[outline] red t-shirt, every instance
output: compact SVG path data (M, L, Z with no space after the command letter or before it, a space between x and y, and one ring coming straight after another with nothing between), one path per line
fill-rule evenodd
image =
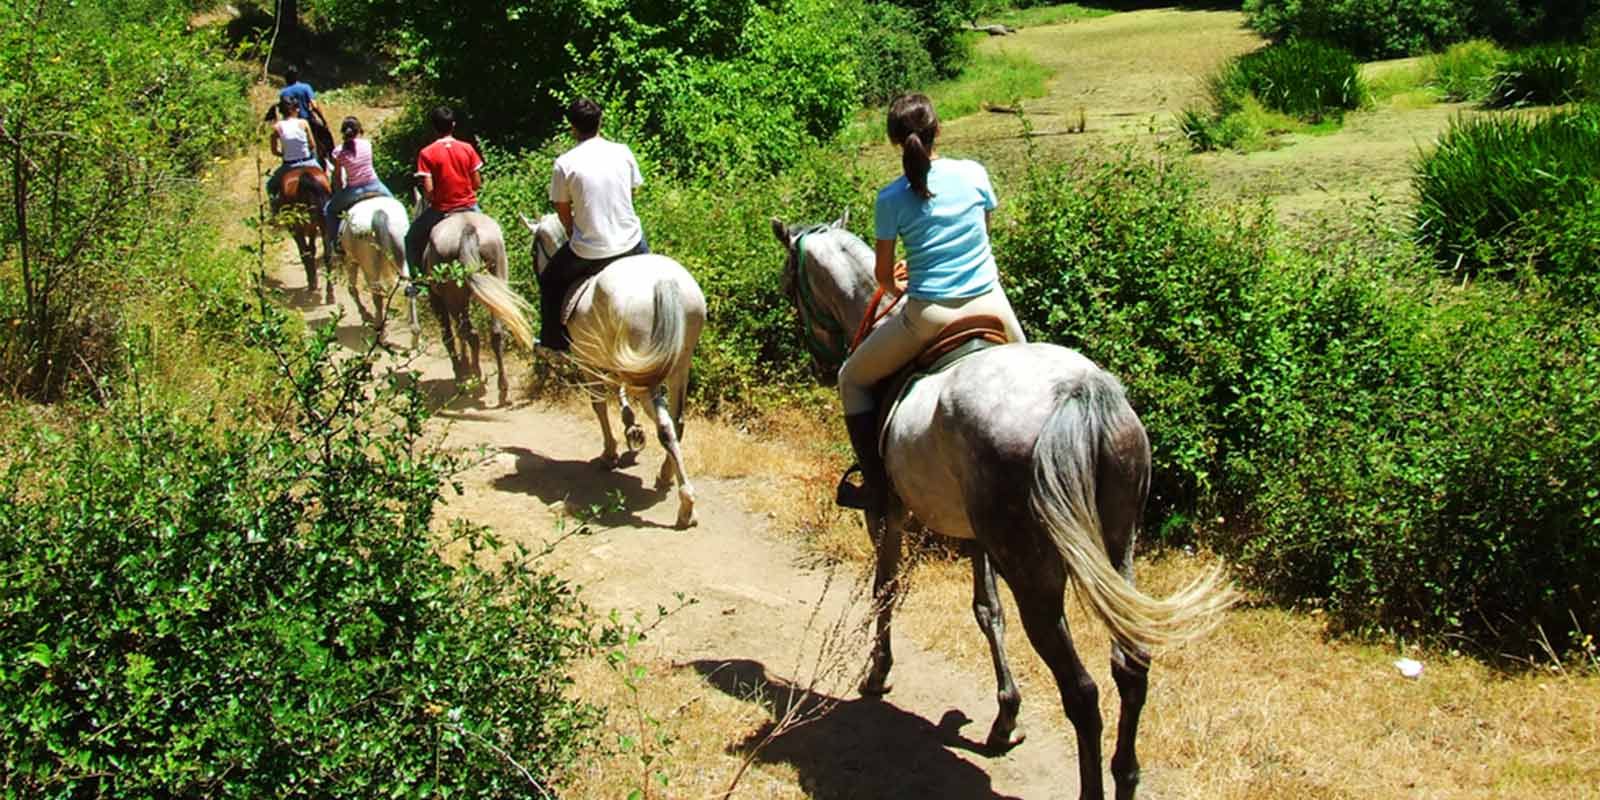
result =
M441 213L469 208L477 203L476 191L473 185L474 174L483 166L483 161L472 145L447 135L423 148L418 157L416 176L430 176L434 185L430 206Z

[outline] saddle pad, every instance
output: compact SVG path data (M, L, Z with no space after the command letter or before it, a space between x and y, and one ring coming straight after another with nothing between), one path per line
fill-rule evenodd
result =
M371 199L391 196L378 189L372 189L356 194L349 202L346 208L351 207L358 203Z
M583 279L571 288L565 296L562 307L561 320L563 325L569 325L572 316L579 305L594 292L598 277L598 273Z

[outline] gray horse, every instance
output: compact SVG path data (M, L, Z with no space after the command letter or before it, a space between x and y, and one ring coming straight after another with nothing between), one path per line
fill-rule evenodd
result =
M429 303L440 323L442 335L457 382L469 377L481 379L480 339L472 325L469 302L476 298L489 312L492 320L491 346L496 362L500 405L508 403L509 383L504 364L504 330L508 330L524 347L531 347L534 337L526 316L529 305L512 290L508 283L508 261L501 227L491 218L479 212L450 213L432 229L419 270L420 280L427 283ZM440 264L459 263L465 273L458 279L437 276ZM418 194L413 217L424 207ZM493 274L480 271L486 265Z
M946 371L921 379L899 405L884 435L884 458L895 497L883 518L866 520L876 549L877 635L863 693L886 693L892 658L890 636L903 529L910 514L941 535L975 541L973 609L990 646L998 684L999 712L988 737L989 748L1002 751L1023 740L1016 723L1021 700L1003 651L1003 619L994 569L1012 586L1030 642L1051 670L1077 737L1082 797L1104 798L1098 689L1077 654L1064 617L1064 596L1068 581L1112 634L1111 670L1122 700L1117 741L1111 764L1117 799L1132 800L1140 777L1135 745L1138 719L1146 698L1150 652L1195 638L1212 628L1235 596L1215 570L1164 601L1137 592L1133 580L1133 548L1149 484L1150 452L1147 436L1119 381L1073 350L1046 344L1010 344L973 354ZM827 354L845 352L847 337L866 313L874 288L872 249L845 229L843 219L826 226L793 229L774 218L773 231L790 256L783 284L799 310L820 376L838 373Z
M694 493L681 454L684 406L691 360L706 318L706 301L698 284L682 264L661 255L647 254L618 259L598 274L589 291L579 285L568 323L572 360L598 381L619 390L624 426L631 447L643 444L643 431L636 426L627 401L628 393L646 394L655 411L658 440L667 454L656 481L657 492L670 489L676 476L679 489L678 528L694 526ZM546 214L537 223L522 215L522 221L533 235L533 253L537 272L542 272L558 248L566 241L566 232L556 214ZM591 401L605 439L601 460L611 466L618 462L617 442L612 433L604 392L591 392Z

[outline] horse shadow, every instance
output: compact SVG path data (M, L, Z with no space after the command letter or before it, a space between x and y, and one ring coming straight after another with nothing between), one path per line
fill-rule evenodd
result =
M961 735L960 728L972 721L959 711L947 711L937 725L884 701L872 698L843 699L804 691L803 687L770 674L762 663L745 659L707 659L689 663L708 683L729 696L764 706L775 721L799 705L797 717L810 720L773 735L777 722L768 722L729 749L734 753L747 755L757 746L756 763L788 763L797 769L805 793L816 798L979 798L1010 800L1010 796L996 793L986 772L950 752L949 748L978 749L982 747Z
M310 290L302 283L298 285L290 285L274 275L268 275L264 276L264 284L267 289L278 294L284 304L301 311L307 311L321 308L327 305L322 301L323 295L320 289L314 292Z
M516 468L513 473L496 478L492 484L498 491L519 493L535 497L546 506L560 501L568 508L591 514L594 522L604 526L624 526L671 530L674 526L645 519L636 512L658 505L667 495L645 484L637 475L604 467L597 459L585 461L554 459L522 447L504 447L501 452L516 456Z

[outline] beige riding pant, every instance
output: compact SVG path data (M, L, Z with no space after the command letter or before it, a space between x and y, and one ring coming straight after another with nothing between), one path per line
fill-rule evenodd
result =
M932 301L909 298L902 309L872 332L843 364L838 375L838 385L845 415L870 411L874 405L871 389L875 384L891 375L918 355L947 325L969 316L992 315L1002 320L1011 342L1025 342L1025 337L1002 288L997 285L986 293L968 298Z

